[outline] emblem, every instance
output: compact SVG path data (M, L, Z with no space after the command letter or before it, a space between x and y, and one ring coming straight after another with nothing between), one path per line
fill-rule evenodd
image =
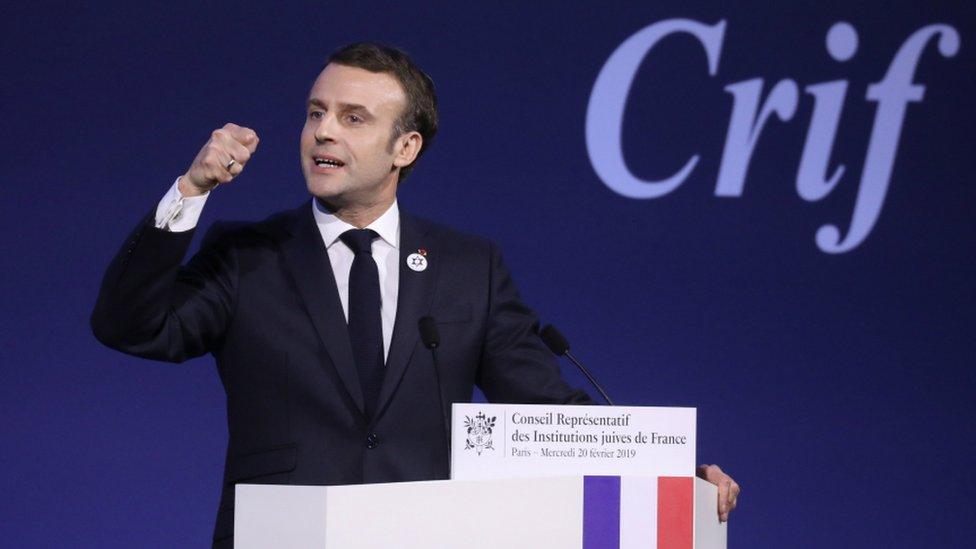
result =
M418 272L424 271L428 267L428 262L427 258L419 253L412 253L407 257L406 262L407 266L412 270Z
M494 450L492 443L492 432L496 422L497 416L487 417L483 412L479 412L473 419L469 416L465 416L465 424L467 435L465 446L465 450L474 449L479 456L485 450Z

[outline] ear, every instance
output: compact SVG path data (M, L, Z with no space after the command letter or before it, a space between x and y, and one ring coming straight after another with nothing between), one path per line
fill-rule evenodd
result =
M397 138L394 148L395 156L393 162L393 166L402 168L411 164L417 157L423 145L423 137L416 131L412 131L404 134Z

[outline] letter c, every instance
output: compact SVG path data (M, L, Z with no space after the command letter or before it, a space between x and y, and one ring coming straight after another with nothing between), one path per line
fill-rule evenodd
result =
M688 19L669 19L649 25L624 41L607 60L596 79L588 104L585 130L588 155L596 173L610 189L623 196L636 199L658 198L674 190L686 179L699 160L699 155L692 156L680 171L666 179L658 181L643 180L635 176L626 166L621 145L623 117L629 92L640 64L653 47L662 39L672 34L684 32L693 35L706 51L710 77L717 73L725 27L724 19L711 26Z

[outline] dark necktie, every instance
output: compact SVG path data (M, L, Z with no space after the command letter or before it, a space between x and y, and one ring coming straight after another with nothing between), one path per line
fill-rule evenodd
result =
M378 237L377 233L368 229L352 229L343 233L340 238L355 254L351 267L349 279L348 320L348 329L353 352L362 388L367 415L373 417L383 379L384 365L381 311L381 299L378 270L371 253L371 241Z

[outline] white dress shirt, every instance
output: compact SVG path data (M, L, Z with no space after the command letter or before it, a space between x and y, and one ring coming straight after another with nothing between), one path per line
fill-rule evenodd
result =
M396 314L398 294L400 229L398 204L396 200L384 213L365 228L374 230L380 237L372 241L372 255L378 269L381 297L381 315L384 350L384 357L388 356ZM339 238L342 233L356 227L341 220L321 206L316 200L312 199L311 204L315 221L327 250L344 314L348 323L349 276L354 255L353 251ZM196 227L204 205L210 193L195 197L183 197L179 190L177 180L157 205L155 227L173 232L183 232Z
M204 205L210 194L209 191L200 196L192 197L184 197L179 190L179 178L178 177L171 187L158 204L155 217L155 227L172 232L182 232L190 230L196 227Z
M400 219L396 200L381 216L365 227L373 230L380 236L372 241L372 256L377 265L380 283L382 327L384 346L384 358L388 355L396 313L398 295L399 265ZM342 233L356 227L341 220L321 206L314 198L312 204L314 217L327 250L339 293L342 308L348 323L349 277L355 253L339 238Z

